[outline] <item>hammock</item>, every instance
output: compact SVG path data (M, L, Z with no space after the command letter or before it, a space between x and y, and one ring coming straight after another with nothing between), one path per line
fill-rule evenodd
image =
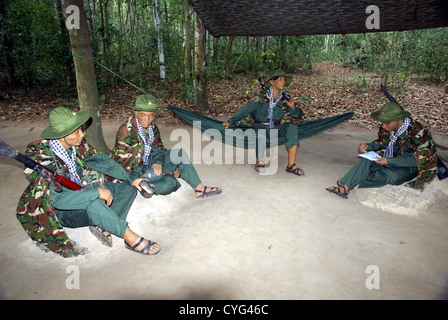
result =
M250 142L255 142L257 138L256 133L252 126L241 124L237 126L232 126L227 129L222 125L223 121L218 121L172 105L168 105L168 109L185 122L197 128L216 139L219 138L226 143L231 143L235 146L247 148L252 148L255 146ZM343 114L316 120L294 123L299 129L299 139L303 139L328 129L346 120L355 114L353 112L349 112ZM286 138L278 138L277 145L285 144ZM267 146L275 146L275 144L270 142L268 136L266 139Z

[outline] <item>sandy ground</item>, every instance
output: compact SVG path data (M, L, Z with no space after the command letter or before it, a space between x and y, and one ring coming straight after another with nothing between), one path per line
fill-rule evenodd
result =
M2 299L268 299L446 299L448 295L448 181L435 180L429 189L421 194L403 186L373 190L353 190L347 201L325 191L325 187L332 185L357 161L356 152L359 143L373 140L377 132L344 124L302 141L297 162L307 173L299 178L285 172L286 154L283 146L278 149L279 170L275 175L259 176L250 164L195 164L196 168L205 185L221 186L224 190L221 195L201 200L194 200L193 189L180 179L182 186L176 193L145 199L138 194L127 219L131 228L161 245L162 250L157 256L149 257L137 254L125 249L122 239L113 237L113 248L104 247L86 228L67 229L68 237L89 248L89 254L74 258L64 259L52 253L46 253L32 244L14 215L19 197L27 184L20 164L12 159L0 156L0 198L2 203L0 226L0 295ZM45 123L0 122L0 138L23 153L27 143L38 139ZM119 123L105 122L103 127L107 145L112 147ZM179 140L170 139L171 128L166 127L161 130L166 147L173 147ZM224 149L220 143L203 141L202 150L214 146ZM448 145L448 137L436 136L437 143ZM395 197L384 202L384 197L393 193ZM190 157L200 156L191 148ZM192 127L183 126L190 134ZM233 155L223 154L227 159Z

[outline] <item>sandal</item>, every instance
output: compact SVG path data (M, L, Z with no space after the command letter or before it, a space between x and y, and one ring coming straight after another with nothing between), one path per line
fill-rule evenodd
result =
M293 174L300 176L306 175L305 174L305 172L294 163L294 164L289 167L287 165L286 171ZM295 169L293 169L294 167L295 165ZM301 172L303 173L300 173Z
M332 187L326 188L326 190L339 196L343 198L348 199L348 192L344 186L340 186L342 187ZM340 191L343 190L343 192Z
M204 198L213 195L221 194L222 190L216 187L210 187L204 186L204 189L200 190L195 190L195 193L201 193L200 195L196 196L196 199ZM209 189L209 191L207 193L206 191L208 187Z
M94 236L103 244L109 247L112 247L112 235L108 232L103 230L97 226L89 226L89 229Z
M255 171L260 172L260 168L265 168L266 166L265 164L260 161L256 161L258 162L255 164Z
M143 248L140 250L136 250L137 247L142 244L142 243L145 239L142 237L140 237L140 240L133 246L131 246L127 241L123 241L125 242L125 247L130 250L141 254L148 255L155 255L159 253L160 251L160 247L156 252L152 253L149 253L152 246L157 245L157 243L146 240L148 241L148 245L147 245Z

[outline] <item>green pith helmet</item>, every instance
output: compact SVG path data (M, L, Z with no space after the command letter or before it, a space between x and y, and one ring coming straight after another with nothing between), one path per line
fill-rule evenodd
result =
M373 120L385 123L386 122L398 121L407 118L411 116L411 113L404 110L397 104L396 103L388 102L383 105L380 109L376 111L371 113L371 115L370 115Z
M141 95L136 99L134 108L132 109L135 111L158 112L163 110L158 109L157 106L157 101L155 97L149 94L143 94L145 95Z
M64 107L58 107L50 112L49 117L49 124L43 131L41 135L42 139L58 139L66 136L73 132L90 119L90 113L87 111L80 111L76 112Z
M271 71L269 75L265 81L265 85L266 87L270 87L271 85L269 81L273 79L271 78L277 77L281 77L279 76L285 77L285 86L288 86L292 81L292 76L287 75L285 72L279 69Z

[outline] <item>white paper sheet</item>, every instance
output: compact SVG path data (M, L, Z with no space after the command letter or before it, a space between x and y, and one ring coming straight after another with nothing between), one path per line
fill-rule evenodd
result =
M373 151L369 151L369 152L361 154L358 154L359 157L362 157L368 159L372 161L377 161L378 159L376 158L383 158L380 155Z

